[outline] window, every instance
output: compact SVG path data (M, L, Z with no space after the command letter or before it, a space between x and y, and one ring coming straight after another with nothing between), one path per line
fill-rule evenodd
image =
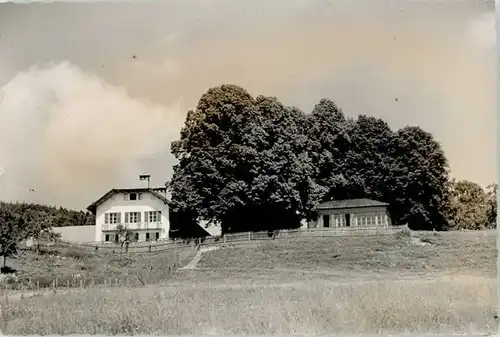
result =
M110 241L110 236L111 235L107 234L105 236L105 241L108 242Z
M372 224L372 216L366 216L366 222L365 226L371 226Z
M134 236L134 240L137 241L139 240L139 233L135 233Z
M345 227L346 223L346 219L344 214L340 214L338 218L338 226L341 227Z
M105 213L105 224L116 224L120 223L121 214L119 213Z
M148 222L161 222L161 211L148 211L150 212L145 212L145 221Z
M150 233L146 233L145 239L146 241L150 241Z
M138 193L132 192L134 193L128 193L124 194L124 200L129 200L133 201L138 200L142 200L143 195L142 193Z
M366 218L362 215L358 215L357 218L357 225L360 226L364 226L364 218Z
M141 213L139 212L126 212L125 215L125 223L140 223L141 221Z
M159 239L159 237L160 233L158 232L156 232L155 235L155 240L158 241Z
M119 236L117 233L115 236L115 243L118 243L119 241Z

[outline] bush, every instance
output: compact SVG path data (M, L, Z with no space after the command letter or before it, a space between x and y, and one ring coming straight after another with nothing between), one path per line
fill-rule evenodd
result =
M59 255L62 257L66 257L75 259L80 260L91 257L93 255L92 254L84 250L75 248L62 248Z
M411 238L413 236L412 233L411 229L409 228L408 224L406 224L401 227L401 232L397 235L401 238Z

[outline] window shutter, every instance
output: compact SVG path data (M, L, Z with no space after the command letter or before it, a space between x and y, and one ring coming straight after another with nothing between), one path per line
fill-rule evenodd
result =
M125 212L125 223L129 223L129 213L127 212Z
M157 211L157 221L160 222L161 222L161 216L162 212L161 211Z
M143 212L138 212L137 215L137 222L140 223L141 221L141 213Z
M124 195L124 199L125 201L129 200L129 196L128 193L125 193Z
M121 213L116 213L117 223L121 223Z
M105 224L108 224L109 222L109 214L107 213L105 213Z

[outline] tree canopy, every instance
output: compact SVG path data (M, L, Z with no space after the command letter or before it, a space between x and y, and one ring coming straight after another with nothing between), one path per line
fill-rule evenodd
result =
M301 220L312 220L315 216L315 207L323 201L353 198L369 198L389 203L392 222L397 225L408 224L412 229L443 230L455 227L458 209L454 197L447 159L440 145L431 134L416 126L408 126L394 132L383 119L359 114L357 118L346 117L336 103L328 99L321 99L308 114L294 107L286 106L275 97L260 96L252 97L245 89L235 85L222 85L210 89L201 96L196 109L189 111L178 141L172 143L172 153L178 160L169 188L172 196L172 209L183 219L216 221L222 223L223 233L252 230L267 230L298 227ZM490 190L482 203L488 203L488 220L497 214Z
M94 217L91 213L80 211L76 211L37 204L27 203L12 203L0 202L0 254L4 259L4 265L7 258L16 253L18 244L22 241L28 239L34 239L37 244L37 250L40 254L40 242L55 241L61 236L53 231L53 227L90 225L94 225Z
M496 185L489 185L485 191L479 184L470 181L453 179L450 184L452 216L450 220L450 227L456 229L477 230L491 228L495 227L496 217Z

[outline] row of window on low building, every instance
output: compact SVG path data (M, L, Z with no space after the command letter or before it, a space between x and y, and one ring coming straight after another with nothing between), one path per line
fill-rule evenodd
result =
M153 240L158 241L160 236L160 232L150 233L148 232L144 233L144 238L141 238L139 232L134 232L132 240L135 241L139 241L143 239L146 241L151 241L152 239L152 235L150 234L154 234ZM118 243L119 241L119 234L106 234L105 237L105 241L108 242L114 241L112 242Z
M386 213L376 213L374 214L359 214L352 217L351 218L351 214L338 214L322 215L322 223L323 227L339 227L362 226L374 226L379 225L384 226L388 225Z
M122 223L122 213L118 212L108 212L110 213L105 213L105 217L104 222L106 224L117 224ZM142 222L142 212L124 212L124 223L138 223ZM144 214L144 222L161 222L161 211L145 211Z

